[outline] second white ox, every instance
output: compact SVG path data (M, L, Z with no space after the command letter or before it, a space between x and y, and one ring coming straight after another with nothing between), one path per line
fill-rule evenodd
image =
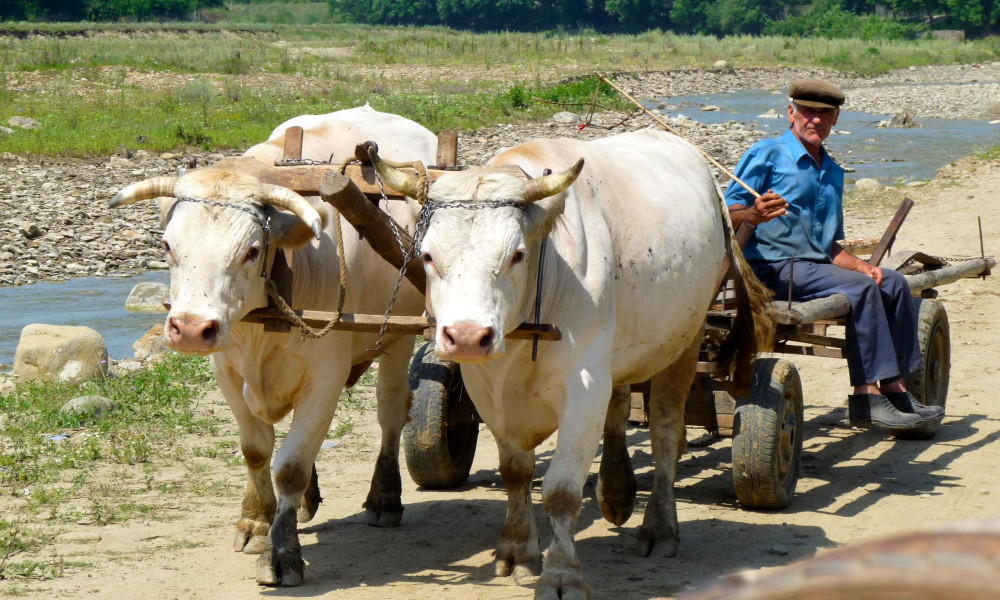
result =
M612 414L607 412L613 387L652 379L650 432L656 463L653 490L639 534L638 553L649 554L655 544L667 556L677 553L678 529L673 485L676 463L684 443L684 402L693 379L706 313L725 269L728 235L712 175L705 161L689 144L665 132L645 131L586 142L565 139L531 141L497 155L490 164L519 166L536 179L527 181L484 168L442 176L431 187L428 201L433 212L421 248L427 275L427 306L437 320L436 354L460 362L464 382L477 409L498 441L501 473L508 488L508 511L495 556L498 576L536 571L541 554L529 492L535 465L534 448L558 429L558 442L542 487L542 503L551 520L552 534L535 598L583 598L589 595L574 548L574 531L581 506L582 488L603 432L617 434L618 450L606 448L598 491L603 514L618 524L631 514L635 491L621 433L627 411L627 387L617 387ZM540 320L560 327L564 339L540 344L536 362L531 359L531 342L505 338L520 323L533 320L539 262L541 266ZM395 189L415 189L403 173L377 164ZM741 355L746 360L754 351L751 334ZM546 167L569 170L541 177Z
M180 178L159 177L128 186L112 200L111 207L159 197L166 224L163 239L171 275L170 310L165 327L168 344L181 351L212 355L214 375L239 425L241 446L248 467L248 481L234 540L234 550L260 554L256 580L262 584L301 585L304 568L296 530L297 522L312 519L320 500L314 460L328 430L343 386L374 360L375 335L334 331L319 339L307 339L298 333L266 333L261 325L240 322L249 311L267 304L261 261L273 264L275 252L283 252L295 275L292 295L296 308L335 311L340 290L337 239L332 208L318 199L308 200L286 189L267 184L221 165L195 170ZM343 160L353 156L356 144L373 139L393 160L433 162L437 148L436 136L421 126L400 116L377 112L367 106L324 115L297 117L278 127L270 140L245 152L268 163L281 156L285 128L295 124L303 127L303 158ZM376 390L382 444L365 507L370 525L397 525L402 514L398 439L407 419L410 394L406 372L414 337L386 337ZM345 313L384 314L399 273L370 249L345 220L342 225L347 269ZM397 314L421 314L423 301L418 291L406 282L396 305ZM272 488L270 463L275 444L274 424L294 410L290 430L274 458L274 484ZM414 212L401 201L384 208L400 223L412 228Z

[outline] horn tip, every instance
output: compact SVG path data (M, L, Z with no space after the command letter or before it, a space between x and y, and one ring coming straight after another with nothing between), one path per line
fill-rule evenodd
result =
M118 192L108 203L108 208L116 208L122 203L123 197L122 192Z

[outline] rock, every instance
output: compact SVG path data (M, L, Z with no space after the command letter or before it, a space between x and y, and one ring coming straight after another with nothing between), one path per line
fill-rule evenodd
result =
M713 68L720 69L724 69L728 67L728 65L727 61L723 60L718 60L713 63Z
M906 128L919 127L919 125L908 111L902 111L895 114L889 121L887 127L892 128Z
M762 114L757 116L757 118L770 119L777 119L783 117L775 109L771 109L766 112Z
M33 118L17 116L13 116L8 120L8 124L12 127L17 127L30 130L41 128L41 123Z
M177 158L177 155L174 154L169 152L163 152L165 153L160 154L160 158L164 160L173 160Z
M575 124L580 122L580 118L577 114L570 112L566 111L562 111L554 114L551 119L554 122L558 123L571 124Z
M7 135L13 134L14 130L8 127L0 126L0 133Z
M110 168L132 168L135 166L133 162L126 158L121 157L117 156L111 156L108 161L107 166Z
M169 298L169 287L161 283L151 282L143 282L135 285L132 289L125 303L125 310L131 312L167 312L162 303Z
M159 356L169 349L164 336L164 328L163 324L156 324L141 337L132 346L135 352L135 357L140 360L145 360L149 358Z
M34 223L23 222L18 225L18 230L26 239L34 239L42 236L44 232Z
M857 190L874 191L880 190L883 187L881 183L874 179L870 178L863 178L855 181L855 187Z
M87 327L32 324L23 327L16 351L12 374L19 379L34 379L63 382L75 385L92 378L105 376L107 372L107 347L99 333Z
M995 102L989 106L986 112L986 117L1000 117L1000 102Z
M91 395L71 399L62 405L60 411L64 413L91 415L97 418L101 418L116 407L113 402L103 396Z
M709 105L702 107L700 110L703 112L709 112L720 111L721 107L714 105Z

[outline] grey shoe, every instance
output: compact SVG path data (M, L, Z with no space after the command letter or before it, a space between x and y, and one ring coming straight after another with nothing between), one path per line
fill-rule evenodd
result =
M945 415L945 411L944 407L938 406L931 406L925 405L916 400L909 392L895 392L884 394L895 408L904 413L912 413L917 415L925 420L941 418Z
M855 394L848 397L849 421L852 426L863 427L877 426L883 428L899 431L905 431L919 428L925 423L925 419L916 414L902 412L895 407L884 394Z

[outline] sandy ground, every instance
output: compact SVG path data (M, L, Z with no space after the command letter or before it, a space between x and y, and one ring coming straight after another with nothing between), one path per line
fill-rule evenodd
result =
M941 289L951 324L952 366L947 418L934 440L897 442L879 432L850 429L846 423L847 373L842 360L795 358L803 379L806 421L803 468L793 505L778 512L749 512L736 506L730 471L730 440L689 451L679 466L679 510L682 538L679 555L672 559L641 559L630 552L652 480L648 435L643 429L631 429L630 438L640 484L639 506L621 529L602 521L593 492L597 462L586 487L577 548L595 598L637 599L671 598L692 585L734 571L784 565L845 544L955 521L999 517L1000 405L992 393L1000 388L995 346L1000 330L992 305L1000 296L1000 276L984 280L966 279ZM244 470L216 462L210 478L229 490L192 497L163 497L170 519L102 527L75 525L61 539L55 550L68 564L62 579L18 585L25 598L196 599L308 597L366 599L531 599L533 590L492 576L491 555L506 508L492 437L484 429L469 482L456 491L421 491L403 474L405 512L402 527L382 530L365 526L361 508L377 448L377 430L371 410L353 417L359 426L335 448L322 450L317 462L324 499L315 520L300 527L307 578L302 588L260 588L254 582L254 558L230 550ZM979 255L976 217L983 216L986 254L1000 255L1000 223L987 207L1000 205L1000 161L966 178L942 181L906 191L916 202L895 248L920 249L937 256ZM553 446L552 439L540 448L538 474L544 473ZM535 512L546 544L550 530L541 509ZM869 216L887 225L892 209L884 208ZM210 394L203 403L226 410L218 394ZM703 430L690 428L689 439L703 437ZM540 478L535 485L535 505L539 502Z

